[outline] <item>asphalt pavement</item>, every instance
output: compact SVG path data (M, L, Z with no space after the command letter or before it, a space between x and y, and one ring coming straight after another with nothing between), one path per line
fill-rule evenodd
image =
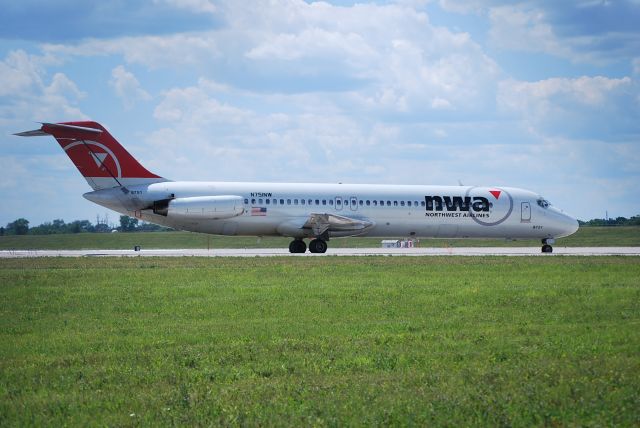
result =
M287 248L247 249L166 249L112 250L0 250L0 258L59 257L183 257L187 256L204 257L267 257L276 256L299 257L364 256L541 256L546 257L559 256L609 256L613 255L632 256L640 256L640 247L553 247L553 254L542 254L539 247L465 247L451 248L441 247L437 248L422 247L418 248L329 248L325 254L290 254Z

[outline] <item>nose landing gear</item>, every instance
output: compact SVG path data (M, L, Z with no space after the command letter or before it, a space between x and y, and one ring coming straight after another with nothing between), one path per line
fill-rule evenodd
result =
M552 238L542 239L542 253L552 253L553 251L552 245L550 245L555 243L555 239Z

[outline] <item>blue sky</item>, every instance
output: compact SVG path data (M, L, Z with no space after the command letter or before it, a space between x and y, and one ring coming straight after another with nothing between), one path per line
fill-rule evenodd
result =
M25 0L0 2L0 166L2 170L0 225L24 216L34 225L57 218L93 220L107 211L80 197L90 189L52 138L21 139L10 134L36 128L36 121L98 120L150 170L171 179L234 181L338 182L401 184L463 184L522 187L539 192L564 210L583 219L640 214L640 1L538 1L460 0L349 2L166 0L101 2Z

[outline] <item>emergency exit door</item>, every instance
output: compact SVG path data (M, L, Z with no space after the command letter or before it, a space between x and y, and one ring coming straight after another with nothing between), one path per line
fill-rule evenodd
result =
M356 211L358 207L358 200L356 197L352 196L351 198L350 196L350 208L352 211Z

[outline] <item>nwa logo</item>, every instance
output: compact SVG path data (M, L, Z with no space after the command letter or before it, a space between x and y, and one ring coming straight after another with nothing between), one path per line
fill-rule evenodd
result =
M445 207L448 212L468 212L470 211L478 213L483 212L489 212L490 208L490 204L488 199L484 197L478 196L470 197L472 196L425 196L426 211L444 211Z
M505 189L469 187L463 196L425 196L425 200L426 216L432 218L468 218L482 226L496 226L507 220L513 211L513 199L509 193ZM471 196L471 192L485 194L487 193L492 196ZM491 202L501 201L502 203L495 205Z

